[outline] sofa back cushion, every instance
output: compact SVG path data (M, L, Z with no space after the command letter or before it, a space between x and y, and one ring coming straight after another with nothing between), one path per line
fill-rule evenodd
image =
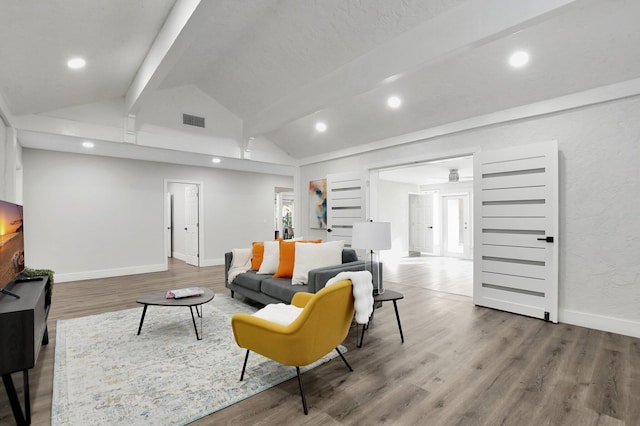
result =
M279 261L278 268L272 278L291 278L293 274L295 258L295 253L296 243L322 243L321 239L316 240L286 240L280 241L279 248Z
M342 252L342 264L352 262L359 260L358 257L357 252L353 249L348 249L344 248Z
M263 260L264 252L264 242L252 242L252 250L251 269L256 271L259 270Z
M296 253L292 281L293 285L307 284L308 280L308 271L314 269L329 266L341 265L344 241L332 241L319 244L296 244Z

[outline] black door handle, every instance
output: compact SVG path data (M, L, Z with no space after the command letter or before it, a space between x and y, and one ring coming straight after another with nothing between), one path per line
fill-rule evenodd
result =
M555 242L554 241L554 237L553 236L550 236L542 238L537 238L538 241L545 241L551 243Z
M333 229L329 228L328 227L327 232L332 232L332 230Z
M428 226L429 229L433 229L433 226Z

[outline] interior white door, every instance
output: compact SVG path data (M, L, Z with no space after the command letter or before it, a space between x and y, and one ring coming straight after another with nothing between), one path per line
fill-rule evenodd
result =
M434 235L433 194L409 194L409 199L410 215L409 220L410 228L409 233L410 237L409 246L409 251L416 252L433 253L434 249Z
M474 155L475 244L474 263L474 304L544 319L556 323L558 319L558 158L557 141L548 142L484 152Z
M165 202L165 239L166 257L172 257L172 194L169 192L167 192Z
M327 241L345 240L345 247L350 247L352 233L353 223L365 221L366 209L366 200L364 178L363 173L353 172L347 172L349 173L327 174Z
M185 185L185 215L186 221L185 225L186 237L186 255L185 259L186 263L196 266L199 266L199 189L198 185Z

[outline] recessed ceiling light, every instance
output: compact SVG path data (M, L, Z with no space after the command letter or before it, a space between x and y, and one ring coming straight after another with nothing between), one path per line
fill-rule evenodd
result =
M86 61L82 58L78 57L70 59L67 63L67 66L72 69L80 69L85 67L86 63Z
M327 125L323 122L317 122L315 125L315 127L316 131L321 132L325 132L327 129Z
M401 106L402 102L402 101L399 97L395 96L390 96L387 100L387 105L391 108L398 108Z
M509 61L510 65L513 67L517 68L521 67L525 65L529 62L529 55L527 52L523 51L517 51L510 56Z
M84 148L90 149L94 147L95 146L93 142L87 141L82 142L82 144Z
M221 159L216 157L217 158L214 158L210 161L213 161L211 162L217 164L221 162Z

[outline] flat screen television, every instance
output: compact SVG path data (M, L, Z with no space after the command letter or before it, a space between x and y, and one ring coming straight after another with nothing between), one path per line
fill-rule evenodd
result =
M0 289L4 289L9 283L16 279L24 269L25 265L24 258L24 241L23 218L23 206L0 200Z

